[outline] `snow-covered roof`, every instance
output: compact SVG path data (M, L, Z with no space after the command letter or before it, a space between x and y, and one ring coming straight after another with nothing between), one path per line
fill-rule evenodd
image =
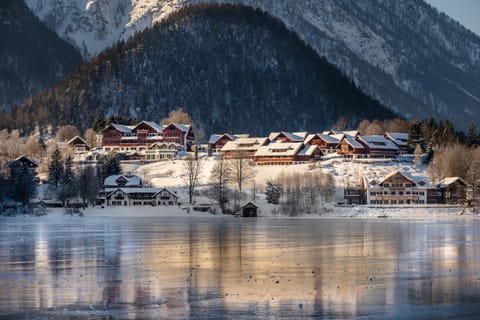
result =
M156 132L161 133L163 130L163 126L160 125L152 121L142 121L139 125L142 123L144 123L148 125L153 128Z
M354 138L350 136L346 135L343 138L346 142L348 144L353 148L358 149L364 149L365 147L359 142Z
M178 198L178 197L175 193L171 191L166 188L162 188L142 187L134 187L132 188L106 188L105 190L105 194L106 192L107 196L115 192L120 191L126 194L139 193L151 193L155 195L161 192L166 191L168 192L175 197Z
M10 165L16 162L19 162L26 163L31 167L38 167L38 163L27 156L26 155L22 155L16 158L12 161L10 161L8 165L10 168Z
M277 139L279 135L283 134L288 139L293 142L303 142L305 138L306 132L296 133L294 133L282 131L283 132L274 132L270 133L269 137L268 137L270 141L273 141Z
M410 181L415 185L418 183L411 177L405 173L401 172L397 170L398 171L394 171L384 177L377 183L382 184L385 182L385 181L398 174L402 175L404 178Z
M254 156L293 156L297 154L303 147L303 143L284 143L278 142L276 143L271 143L265 146L260 146Z
M318 149L318 146L314 145L310 146L304 146L298 153L298 155L312 156L316 149Z
M393 150L398 150L398 146L392 141L388 139L383 136L377 135L363 136L361 135L357 138L371 149Z
M341 139L339 139L335 136L325 134L321 134L317 133L318 134L310 134L306 137L305 142L307 144L313 139L316 137L317 137L329 144L337 144L339 143ZM343 138L343 135L340 136Z
M407 144L409 137L408 133L394 133L388 132L385 134L386 138L391 140L398 146L407 146Z
M437 186L441 188L443 187L447 187L452 184L456 182L456 181L460 181L462 184L467 185L467 184L462 178L458 177L446 177L439 182Z
M76 139L80 140L83 144L88 145L86 141L82 138L80 136L76 136L74 137L68 141L67 142L68 145L72 143L76 140L78 140Z
M119 184L119 180L121 180L125 179L126 183L122 186L131 187L140 186L142 185L141 178L135 175L112 175L105 178L104 183L105 186L118 186Z
M359 135L359 131L357 130L352 130L350 131L346 131L340 132L338 133L343 133L343 134L351 137L355 137Z
M182 124L178 123L170 123L166 125L164 125L162 130L166 128L171 125L175 126L176 127L183 132L187 132L189 131L191 126L189 125Z
M229 141L223 146L221 150L222 152L227 151L253 151L258 150L259 147L265 144L266 144L268 138L264 137L251 137L249 138L239 138L234 141Z
M131 126L124 125L112 123L111 126L112 126L117 130L124 133L128 133L131 132L133 127Z
M208 143L210 144L214 144L220 139L224 136L228 137L231 141L236 140L237 137L234 135L229 134L225 133L223 134L212 134L209 139Z

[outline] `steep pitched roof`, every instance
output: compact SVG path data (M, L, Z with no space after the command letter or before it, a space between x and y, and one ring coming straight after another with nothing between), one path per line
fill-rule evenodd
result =
M437 186L441 188L443 187L447 187L452 184L458 181L466 186L467 184L462 178L458 177L446 177L439 182Z
M236 140L237 137L234 135L229 134L225 133L223 134L212 134L209 139L208 143L210 144L214 144L223 137L225 136L229 138L231 141Z
M74 137L68 141L67 140L67 145L68 145L72 143L76 140L80 140L83 144L88 145L86 141L84 139L79 136L76 136Z
M177 123L170 123L166 125L164 125L162 130L172 125L174 126L183 132L187 132L189 131L191 127L190 125L186 125Z
M392 172L379 181L378 184L383 184L385 181L398 174L402 176L406 179L413 183L413 185L416 185L417 183L413 178L404 173L397 170Z
M343 142L343 140L353 148L356 149L365 149L365 147L359 142L354 138L350 136L346 135L345 135L342 140Z
M37 168L38 167L38 163L27 156L26 155L22 155L9 162L8 165L9 168L13 166L13 164L17 163L21 163L25 164L29 167L33 168Z
M408 141L409 137L408 133L395 133L387 132L385 135L386 138L392 141L398 146L407 146Z
M305 138L306 132L296 133L294 133L282 131L283 132L274 132L270 133L269 137L268 137L270 141L273 141L277 139L278 137L279 136L283 134L284 136L292 142L303 142Z
M119 181L122 180L126 181L124 185L124 186L129 187L141 186L142 182L141 183L141 178L135 175L112 175L105 178L104 183L105 186L118 186Z
M136 125L133 129L137 128L139 126L143 123L147 124L149 126L157 132L160 133L163 131L163 126L156 123L152 121L145 121L145 120Z

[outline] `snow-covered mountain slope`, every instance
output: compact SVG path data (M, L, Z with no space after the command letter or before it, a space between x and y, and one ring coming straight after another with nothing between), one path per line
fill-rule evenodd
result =
M473 119L480 124L480 38L446 16L440 13L421 0L316 0L302 1L280 0L72 0L25 0L32 10L64 38L76 44L85 56L90 56L152 24L163 19L171 12L190 4L200 2L222 2L246 4L262 9L279 18L320 54L338 67L368 94L407 117L412 118L434 117L451 119L461 130Z

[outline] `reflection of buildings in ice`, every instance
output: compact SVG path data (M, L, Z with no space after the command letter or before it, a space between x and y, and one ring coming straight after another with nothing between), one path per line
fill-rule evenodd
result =
M7 282L16 286L7 293L17 301L23 301L26 309L66 308L73 309L94 307L104 310L114 309L143 318L189 318L211 309L219 311L232 310L263 312L270 317L298 310L299 314L348 318L362 315L369 307L386 308L397 303L425 303L448 302L456 299L448 295L460 293L463 287L472 287L471 281L474 276L468 274L459 278L458 269L478 271L474 257L480 257L479 245L473 245L475 238L472 225L465 227L447 223L429 225L416 222L381 222L358 220L318 221L271 219L252 221L233 219L169 219L90 224L83 221L66 231L58 232L55 224L41 224L27 243L31 248L31 255L27 249L22 259L30 260L31 265L15 266L26 282L25 289L15 281ZM0 241L0 252L6 252L15 263L20 257L7 250ZM18 241L10 247L22 250L24 242ZM0 298L12 299L1 289ZM0 263L0 271L6 268Z

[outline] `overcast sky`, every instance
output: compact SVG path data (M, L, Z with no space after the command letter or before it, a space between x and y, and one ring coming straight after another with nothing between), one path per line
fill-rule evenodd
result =
M448 15L461 23L469 29L479 35L480 35L480 0L425 0L430 4Z

